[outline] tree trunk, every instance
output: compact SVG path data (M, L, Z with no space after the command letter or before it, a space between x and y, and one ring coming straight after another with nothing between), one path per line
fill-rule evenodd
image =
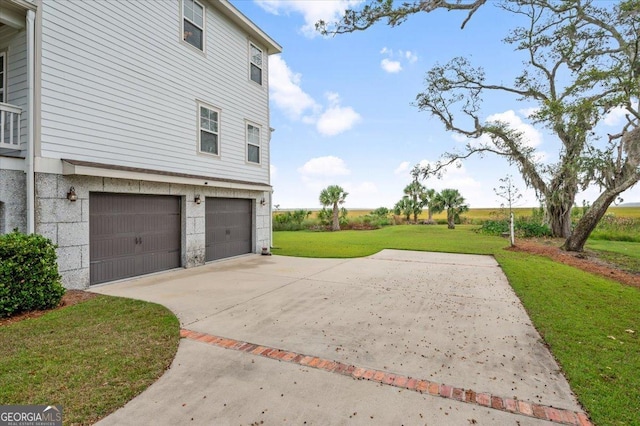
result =
M548 203L547 206L547 214L551 229L552 235L554 237L570 238L571 233L571 210L572 204L564 205L561 203L556 204Z
M340 229L339 216L339 211L338 204L334 202L333 211L333 217L332 230L335 231L339 231Z
M447 215L448 225L448 229L455 229L455 215L452 213L448 213Z
M582 217L576 226L573 232L566 240L561 248L567 251L579 252L583 251L585 244L591 233L605 214L608 208L620 192L616 192L604 191Z

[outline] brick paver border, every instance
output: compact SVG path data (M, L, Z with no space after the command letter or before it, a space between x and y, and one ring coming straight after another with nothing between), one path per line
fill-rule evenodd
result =
M367 380L412 391L482 406L488 408L562 424L578 426L593 426L587 415L583 413L490 394L467 389L458 388L453 386L391 373L386 371L372 369L346 364L336 361L288 351L275 348L198 332L186 329L180 329L180 337L229 349L321 370L354 378L360 380Z

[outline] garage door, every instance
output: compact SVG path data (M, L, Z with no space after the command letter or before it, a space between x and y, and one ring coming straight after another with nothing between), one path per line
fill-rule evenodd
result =
M206 248L205 257L206 261L215 260L252 252L252 200L244 199L214 198L207 197L205 203L205 223L206 233L205 240Z
M175 268L181 266L181 233L180 198L172 196L136 195L99 193L91 193L89 210L90 240L90 283L95 284Z

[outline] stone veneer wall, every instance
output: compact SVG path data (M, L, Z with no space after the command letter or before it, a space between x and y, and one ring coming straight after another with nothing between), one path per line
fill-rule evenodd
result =
M0 170L0 234L4 233L8 233L16 229L22 232L26 232L26 175L23 171L7 170Z
M35 178L36 186L36 196L35 231L49 238L58 245L58 262L63 284L68 289L84 289L89 287L89 192L103 192L137 194L173 195L182 197L182 265L188 268L205 264L205 202L199 205L194 202L194 198L197 193L202 197L217 197L253 199L255 208L254 217L256 229L253 236L255 252L260 254L262 247L270 247L271 235L269 209L269 192L230 189L108 178L73 175L69 176L37 173ZM78 197L76 202L67 201L67 193L72 185ZM264 197L266 205L261 207L260 201Z

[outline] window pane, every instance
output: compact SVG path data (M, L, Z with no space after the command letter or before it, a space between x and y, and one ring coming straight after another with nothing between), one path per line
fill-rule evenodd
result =
M184 4L183 11L184 17L189 18L187 19L193 20L193 0L184 0L183 6Z
M262 84L262 70L258 67L253 64L251 64L251 80L259 84Z
M201 28L203 28L203 7L199 5L195 4L194 3L193 16L193 22Z
M248 139L248 142L255 145L259 145L260 143L260 129L257 127L252 125L248 125L247 135Z
M185 19L184 22L184 32L183 36L184 40L198 49L202 50L202 34L203 36L202 30L194 25L190 22Z
M261 50L252 45L251 46L251 62L260 67L262 66L262 54Z
M249 144L248 147L248 161L250 162L259 163L259 152L260 150L258 146L256 146Z
M215 134L207 132L208 131L201 130L200 135L200 151L204 152L217 155L218 153L218 136Z

